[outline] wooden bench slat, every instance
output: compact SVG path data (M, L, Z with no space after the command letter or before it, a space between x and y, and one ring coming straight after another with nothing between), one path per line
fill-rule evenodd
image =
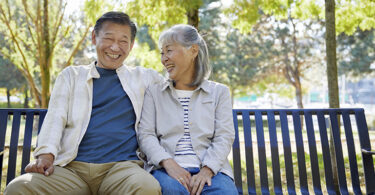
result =
M371 147L366 119L364 114L364 110L362 109L355 112L355 115L359 137L361 148L361 149L365 149L369 151L371 151ZM363 165L366 184L366 188L367 194L371 194L369 193L375 194L375 178L374 167L373 158L370 154L366 154L362 152L362 159Z
M272 169L273 175L274 189L274 193L277 194L283 194L282 189L281 181L280 164L279 160L278 143L276 129L276 124L274 112L268 112L267 117L269 133L271 149Z
M317 113L319 130L320 135L321 145L323 155L323 159L325 174L325 179L326 183L327 191L330 195L335 195L336 193L333 178L333 174L331 160L330 150L328 138L327 127L325 118L324 113L322 110Z
M300 112L295 110L293 111L292 111L295 139L296 146L297 152L298 166L299 174L300 188L301 194L309 194L308 187L307 178L306 167L304 150L303 135L302 137L301 123Z
M280 119L282 135L284 154L285 170L287 182L287 187L289 195L290 194L296 194L294 176L291 147L289 131L287 114L286 111L280 111Z
M267 171L266 149L265 146L264 133L262 116L262 112L260 111L256 111L255 114L256 131L257 137L258 148L259 168L260 175L261 189L262 194L269 194L268 176Z
M15 177L16 169L17 153L18 146L18 142L20 127L20 123L21 113L17 111L13 113L12 129L11 133L11 137L9 151L8 167L7 176L7 180L6 184L7 184Z
M309 112L305 112L304 114L306 126L307 135L309 148L309 152L311 167L312 177L313 183L313 187L315 194L323 194L320 181L319 162L318 163L317 149L315 135L314 127L311 113Z
M256 194L255 176L254 165L253 146L252 141L251 126L250 117L250 113L247 111L242 111L242 117L244 133L245 149L246 162L250 162L246 164L246 170L247 180L248 194Z
M348 190L347 186L345 168L343 156L342 146L340 132L338 125L337 113L333 111L332 110L329 114L331 122L331 126L333 135L334 145L336 157L337 171L338 173L339 187L341 194L348 194Z

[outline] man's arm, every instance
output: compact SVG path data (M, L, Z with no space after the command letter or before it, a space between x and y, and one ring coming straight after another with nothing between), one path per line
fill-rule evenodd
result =
M58 148L60 147L60 142L62 135L64 127L65 128L67 120L69 99L70 95L70 83L68 78L69 73L67 68L61 72L57 78L50 98L48 110L47 114L45 118L40 132L38 136L37 147L34 152L34 156L36 159L36 161L30 163L25 169L26 172L36 172L48 175L52 174L53 170L53 163L56 156L58 152Z

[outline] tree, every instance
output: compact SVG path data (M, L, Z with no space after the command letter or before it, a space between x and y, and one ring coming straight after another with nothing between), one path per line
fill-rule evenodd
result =
M34 99L37 105L44 108L47 107L50 94L50 87L53 70L56 65L57 57L60 59L65 59L63 67L69 66L89 31L92 23L82 21L78 22L73 16L65 16L65 11L66 3L62 0L34 0L30 1L22 0L15 0L10 3L9 0L5 0L0 6L0 32L5 34L7 47L3 47L1 51L2 55L17 66L28 82ZM67 41L70 45L69 52L63 48ZM60 54L64 56L58 56Z
M232 6L226 10L228 16L237 18L233 21L233 25L243 33L247 33L252 31L252 27L256 24L260 17L260 13L273 16L277 19L284 19L289 17L289 9L290 11L290 16L294 18L298 18L302 20L318 20L325 17L325 14L331 14L332 11L338 22L332 24L336 27L335 35L343 32L347 34L353 34L358 27L363 30L368 30L375 27L375 2L372 0L354 0L356 1L346 0L340 1L337 7L333 10L329 9L326 13L323 8L323 5L328 6L331 4L324 4L320 1L305 0L295 1L288 1L272 0L258 1L236 0ZM327 71L329 87L330 103L330 107L338 107L338 89L337 78L337 68L335 75L334 71L333 60L332 58L336 50L332 48L332 43L326 43L330 45L330 50L326 49L327 56L330 60L329 64L327 64ZM328 22L333 17L327 15ZM336 8L336 15L334 11Z
M0 88L6 88L7 98L7 102L8 108L11 108L10 99L11 94L11 90L16 89L25 88L26 86L26 81L23 76L16 67L7 60L0 56ZM25 101L27 101L26 98Z
M338 75L348 75L349 77L356 78L371 74L375 72L371 67L371 65L375 60L375 55L373 55L375 52L375 29L369 30L360 30L360 29L351 35L344 34L340 34L337 39L338 57Z

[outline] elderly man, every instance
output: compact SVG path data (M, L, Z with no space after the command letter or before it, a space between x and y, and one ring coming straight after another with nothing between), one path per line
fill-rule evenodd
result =
M139 67L128 67L122 64L133 47L137 29L127 14L120 12L107 12L97 20L92 35L92 42L96 47L97 61L85 66L71 66L63 70L56 80L54 88L50 99L48 111L38 138L37 147L34 153L36 161L30 163L25 169L27 173L16 178L5 189L5 195L24 194L50 194L54 195L63 194L160 194L160 186L156 179L142 168L143 162L139 160L137 151L138 147L136 133L142 107L145 89L150 85L164 80L156 71Z

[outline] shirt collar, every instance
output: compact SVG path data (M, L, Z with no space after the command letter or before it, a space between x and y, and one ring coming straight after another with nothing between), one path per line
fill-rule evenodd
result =
M205 79L194 91L200 90L201 88L204 92L208 93L211 93L211 91L209 87L209 82ZM173 80L169 79L167 80L165 80L162 85L162 91L166 90L168 87L172 89L174 89L173 82Z
M93 78L100 78L100 75L96 68L97 61L92 62L89 66L88 64L89 68L89 74L87 76L87 80L89 80ZM127 67L123 64L118 68L117 67L116 72L118 72L122 71L127 70Z

